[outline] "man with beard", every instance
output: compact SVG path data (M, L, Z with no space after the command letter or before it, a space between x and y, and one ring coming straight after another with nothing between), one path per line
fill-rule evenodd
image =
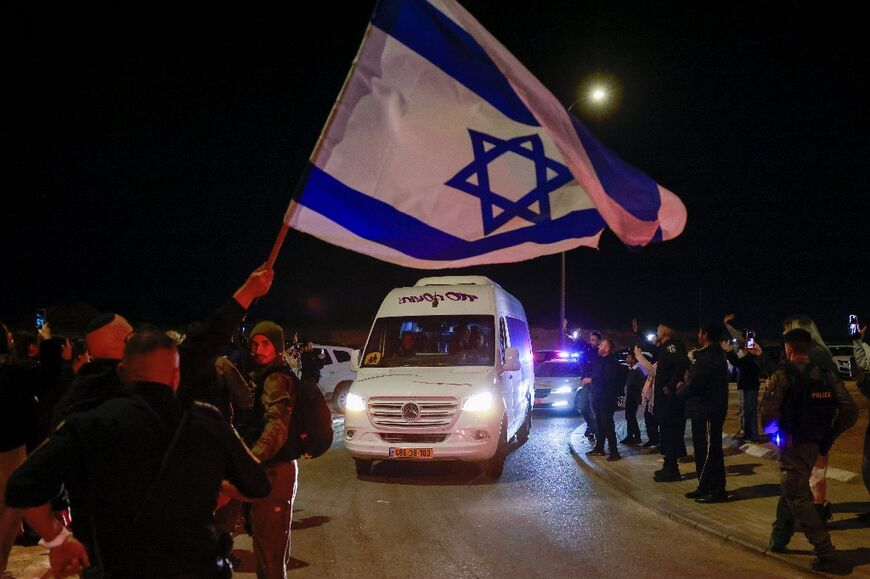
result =
M624 379L620 366L612 352L612 344L609 339L605 339L599 344L597 356L593 363L591 377L583 379L584 383L591 387L591 396L598 427L598 434L596 446L587 455L604 455L605 439L609 448L608 461L620 460L621 456L618 451L613 414L617 405L617 399L624 383Z

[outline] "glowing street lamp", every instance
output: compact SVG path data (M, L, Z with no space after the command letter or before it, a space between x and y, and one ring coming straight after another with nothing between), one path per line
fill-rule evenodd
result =
M589 93L589 98L592 103L599 104L603 104L607 101L609 97L609 93L605 86L597 85L593 86Z

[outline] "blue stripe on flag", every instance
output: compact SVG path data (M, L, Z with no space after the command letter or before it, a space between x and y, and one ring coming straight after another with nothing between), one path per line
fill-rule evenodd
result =
M661 201L657 184L649 177L639 170L627 164L597 140L573 115L571 118L579 138L607 195L635 218L645 221L657 221Z
M309 165L310 175L297 201L302 205L320 214L362 238L384 245L414 258L435 261L450 261L468 258L527 242L546 244L569 239L593 236L604 228L605 222L596 210L590 209L573 212L559 219L491 236L475 241L469 241L450 235L396 209L388 204L363 194L347 186L315 166Z
M476 40L467 32L426 1L380 0L372 16L372 24L426 59L485 100L502 113L514 121L537 127L539 123L517 95L504 76Z

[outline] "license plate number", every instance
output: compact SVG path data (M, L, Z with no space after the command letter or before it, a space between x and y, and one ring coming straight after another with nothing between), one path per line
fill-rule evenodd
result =
M400 448L390 447L388 450L388 457L393 458L429 459L433 457L433 448Z

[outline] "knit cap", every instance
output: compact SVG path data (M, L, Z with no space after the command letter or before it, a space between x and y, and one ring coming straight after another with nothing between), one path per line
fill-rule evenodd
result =
M271 321L261 321L251 330L250 337L257 335L265 335L269 340L275 346L276 352L280 353L284 351L285 347L284 338L284 332L281 326Z

